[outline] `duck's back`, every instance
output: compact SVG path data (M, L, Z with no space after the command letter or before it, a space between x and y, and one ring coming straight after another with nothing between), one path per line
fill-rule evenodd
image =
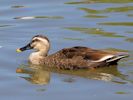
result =
M57 53L59 56L60 57L63 59L65 58L66 59L70 59L78 57L80 57L85 60L89 60L94 61L101 59L103 57L111 55L115 55L112 53L110 53L105 51L92 49L90 48L78 46L70 48L65 48L57 52Z
M47 56L45 60L45 64L52 66L53 66L63 69L76 69L91 68L102 67L107 66L111 64L116 64L118 60L126 56L124 55L120 56L120 55L117 57L117 54L119 53L105 52L107 51L97 50L85 47L76 46L76 47L69 48L65 48L51 55ZM108 62L109 60L111 61L109 62ZM119 59L115 59L117 58L118 58ZM112 62L111 60L112 59Z

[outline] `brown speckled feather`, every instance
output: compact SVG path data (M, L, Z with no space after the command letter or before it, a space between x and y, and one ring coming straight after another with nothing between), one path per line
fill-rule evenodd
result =
M106 52L101 50L95 50L90 48L78 46L77 47L67 48L65 48L57 52L56 54L58 54L59 58L66 59L70 59L80 57L85 60L98 60L107 55L112 55L113 53ZM56 55L54 54L55 55L50 55L52 56Z
M47 65L50 66L54 66L61 69L83 69L94 68L107 66L111 64L116 64L117 60L116 62L106 63L105 61L101 62L94 62L92 61L98 60L107 55L113 54L111 53L100 50L95 50L90 48L77 46L78 47L66 48L65 48L53 54L46 57L44 61L41 62L43 62Z

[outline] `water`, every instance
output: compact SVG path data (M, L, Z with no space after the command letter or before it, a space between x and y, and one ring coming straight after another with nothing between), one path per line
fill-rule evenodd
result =
M0 86L0 96L2 100L25 100L40 100L44 99L51 100L55 99L58 100L86 100L90 99L97 100L101 99L116 100L132 100L133 96L133 55L133 16L133 0L1 0L0 3L0 55L0 81L1 79ZM42 34L48 36L51 42L52 46L50 52L51 53L55 52L63 48L68 47L79 45L86 46L99 49L104 49L120 51L127 52L131 55L129 58L121 60L118 66L113 66L109 68L103 68L95 70L66 71L53 69L36 69L32 70L27 63L27 58L30 52L30 51L25 52L18 54L15 52L16 48L23 46L36 34Z

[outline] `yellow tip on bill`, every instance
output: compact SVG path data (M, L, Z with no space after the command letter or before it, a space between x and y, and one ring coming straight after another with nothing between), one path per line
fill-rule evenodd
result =
M19 48L15 51L19 53L22 52Z

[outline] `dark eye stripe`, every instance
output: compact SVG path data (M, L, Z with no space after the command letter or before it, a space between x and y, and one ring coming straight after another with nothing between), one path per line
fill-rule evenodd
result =
M38 39L34 39L36 40L32 40L32 42L36 42L41 40Z

